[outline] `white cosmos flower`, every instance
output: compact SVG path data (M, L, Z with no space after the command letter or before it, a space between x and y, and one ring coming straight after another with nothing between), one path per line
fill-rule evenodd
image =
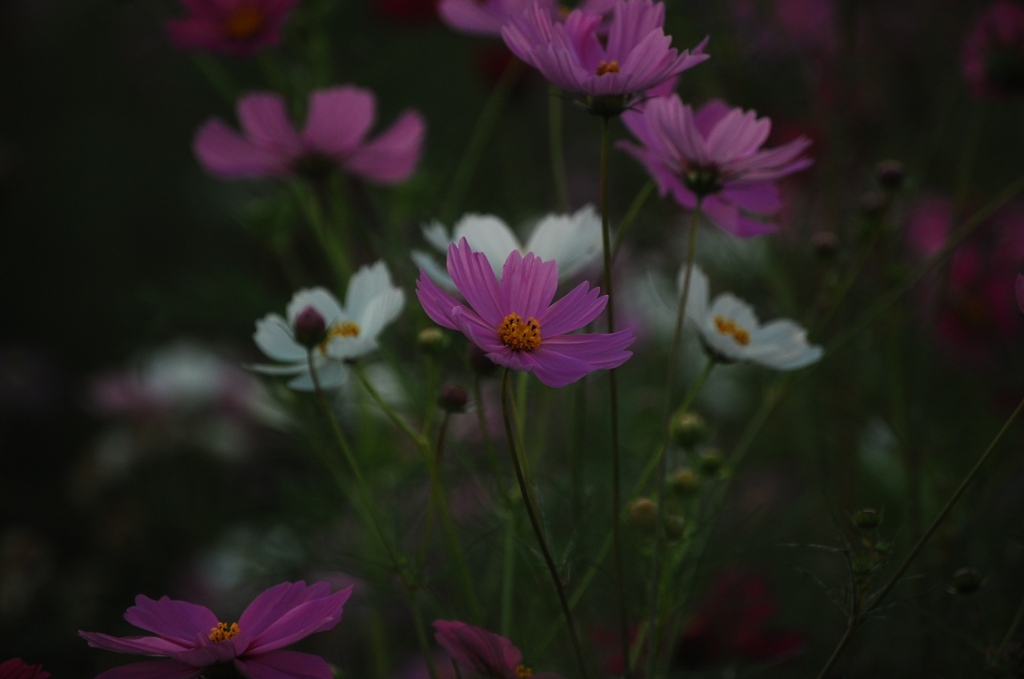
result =
M257 321L254 342L268 356L282 365L253 365L252 369L265 374L293 375L287 386L300 391L313 391L314 385L309 369L307 348L296 340L294 330L295 318L307 308L312 308L324 319L325 339L313 349L313 363L321 388L338 387L346 381L348 372L345 362L368 354L375 350L379 333L400 314L405 302L404 292L393 285L388 270L382 261L371 266L361 268L350 280L343 307L327 289L318 287L297 291L286 308L287 319L272 313Z
M501 219L493 215L467 214L458 221L450 235L444 225L436 221L423 228L424 237L439 253L446 253L450 244L458 243L464 236L474 251L484 253L498 278L510 252L517 250L523 254L532 252L544 261L555 260L558 264L559 279L567 280L596 258L601 251L601 223L594 206L588 205L570 215L550 214L539 221L525 245L522 245L510 227ZM450 289L455 287L443 264L439 264L429 253L413 250L412 257L417 266L423 269L433 281Z
M789 319L776 320L762 326L750 305L730 293L721 294L710 301L708 277L695 265L692 274L686 309L687 320L697 329L705 346L716 358L727 362L748 361L779 370L793 370L804 367L819 360L824 352L820 346L809 345L803 328ZM682 293L686 269L684 265L678 276L678 292Z

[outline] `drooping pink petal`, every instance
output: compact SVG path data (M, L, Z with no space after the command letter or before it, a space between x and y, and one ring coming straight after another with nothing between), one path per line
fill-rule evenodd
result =
M171 656L173 654L193 647L195 640L194 634L192 641L187 644L158 637L143 636L129 637L115 637L108 634L79 631L79 635L87 641L91 647L122 653Z
M426 128L424 118L416 111L407 111L389 128L374 139L360 147L356 148L344 163L345 167L350 171L377 183L392 184L404 181L412 174L419 160Z
M452 315L453 310L462 306L462 305L436 285L431 278L427 275L425 270L421 269L416 285L417 287L416 294L424 310L430 319L443 327L454 330L459 329Z
M138 595L134 606L130 607L125 614L125 620L137 627L154 633L164 638L189 647L194 644L197 632L206 636L218 623L218 619L209 609L192 603L170 599L165 596L158 600L153 600L143 595Z
M239 672L250 679L333 679L333 674L329 666L321 657L306 653L278 650L254 656L235 659L234 664Z
M202 125L193 140L193 150L200 163L210 172L227 177L254 176L284 176L290 173L287 157L267 149L259 147L244 139L218 119L211 119Z
M192 667L174 660L157 660L153 661L132 663L101 672L95 679L194 679L204 673L204 667Z
M343 156L355 149L368 132L375 118L375 98L369 90L353 87L339 87L318 91L311 95L308 115L302 138L308 148L327 155Z
M303 145L300 137L289 119L283 98L279 95L272 93L257 93L242 98L237 105L237 114L241 128L246 138L254 144L285 157L295 158L303 152Z

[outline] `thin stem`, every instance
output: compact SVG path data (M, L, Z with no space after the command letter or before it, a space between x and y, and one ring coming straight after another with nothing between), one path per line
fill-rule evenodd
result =
M658 632L659 573L662 542L662 529L664 521L664 501L666 493L668 470L668 453L670 445L670 425L673 412L673 397L675 386L675 378L683 325L690 289L692 273L695 259L697 230L702 198L698 197L691 219L683 285L678 303L673 335L668 358L662 438L660 472L658 477L657 500L657 511L654 542L651 564L651 575L649 605L649 631L647 645L647 678L653 679L654 674L656 650L655 646ZM709 372L714 363L709 361L704 375Z
M422 435L414 430L404 418L388 403L384 400L365 376L360 366L354 365L353 370L361 384L374 401L384 412L393 423L397 427L412 440L421 452L430 452L430 442Z
M819 679L823 678L839 658L860 622L865 616L878 608L900 580L911 564L972 482L1017 418L1024 409L1024 400L1023 398L987 448L964 478L927 529L910 551L894 574L880 591L871 597L870 603L866 606L862 614L855 616L856 624L852 622L830 658L819 674Z
M551 84L549 102L549 121L550 159L554 185L556 190L557 203L561 211L568 213L570 208L568 192L564 154L563 127L563 100L560 92L556 86Z
M626 664L625 677L632 675L628 665L629 645L624 583L624 571L621 538L620 513L622 504L618 418L618 402L616 368L608 371L610 413L612 473L612 520L614 565L621 651ZM604 291L607 296L606 312L608 332L613 333L615 328L610 221L608 209L608 159L610 144L610 120L606 115L602 120L600 150L600 205L602 225L602 242L604 277Z
M655 188L655 183L650 179L641 189L635 197L626 213L620 222L614 240L612 250L612 258L614 262L625 235L633 224L640 211L648 198Z
M522 62L513 58L506 67L500 79L486 101L471 134L466 150L457 167L440 212L442 221L448 224L452 221L461 207L463 199L483 155L484 149L517 80L522 68Z
M586 662L580 647L571 611L565 594L563 581L555 563L537 510L532 500L532 495L521 464L509 411L509 376L510 370L506 368L503 374L501 388L501 397L503 420L511 457L521 496L547 568L552 579L567 626L571 641L580 669L580 675L583 679L587 677Z

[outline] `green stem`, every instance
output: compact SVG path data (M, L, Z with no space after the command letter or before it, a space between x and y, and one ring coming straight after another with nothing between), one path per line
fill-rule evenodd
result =
M353 370L361 384L374 401L392 422L397 427L415 444L420 451L426 453L430 453L430 445L427 438L414 430L410 424L388 403L383 399L366 377L360 365L354 364Z
M659 572L662 543L662 529L664 521L664 502L666 494L668 470L668 453L671 441L670 427L673 411L673 396L675 388L675 378L683 325L690 290L692 274L695 259L697 230L702 198L698 197L691 218L689 230L688 246L683 285L677 305L677 311L667 367L664 416L662 438L660 471L658 479L657 498L657 511L654 542L651 564L651 576L648 620L650 632L648 636L647 677L653 679L657 652L655 646L658 635ZM713 365L713 361L709 361L703 375L705 380Z
M870 602L861 614L854 616L856 623L852 622L818 677L822 679L838 659L852 637L853 633L865 616L878 608L898 583L909 567L973 481L1024 408L1023 398L984 452L958 486L925 532L918 540L896 571L879 592L871 597Z
M456 217L477 167L482 157L487 143L522 69L522 62L513 58L506 67L501 77L488 98L474 127L466 150L457 167L440 212L442 222L449 223Z
M351 275L352 268L344 247L330 228L324 214L324 200L318 191L308 191L298 183L292 183L293 193L306 215L310 227L318 241L334 271L340 287L346 286Z
M612 258L614 262L625 235L634 222L644 204L655 188L655 183L649 180L636 195L625 215L619 224L612 247Z
M612 478L612 527L615 577L620 641L622 656L627 665L624 672L628 678L632 672L628 666L629 648L627 615L625 602L624 571L621 538L620 514L622 505L618 418L617 369L608 370L610 411ZM604 291L607 297L606 313L608 332L613 333L615 328L610 223L608 208L608 160L610 144L610 120L606 115L602 119L600 149L600 205L602 225L602 243L604 278Z
M554 561L537 509L534 504L527 479L524 474L510 416L509 395L509 379L510 369L506 368L503 374L501 388L501 397L503 420L514 470L526 511L546 565L553 582L568 629L572 645L579 665L580 675L583 679L587 678L587 667L580 645L572 615L565 593L563 580Z

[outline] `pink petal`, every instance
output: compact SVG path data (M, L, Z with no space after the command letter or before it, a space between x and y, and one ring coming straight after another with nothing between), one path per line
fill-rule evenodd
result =
M505 19L488 10L486 5L481 4L475 0L441 0L437 7L438 14L445 23L452 28L465 32L483 35L499 35Z
M355 150L345 163L347 169L368 179L382 184L392 184L400 182L408 178L414 170L419 158L425 131L425 121L419 113L414 111L407 111L387 130L368 143Z
M455 330L459 329L452 315L454 309L464 307L434 283L422 268L417 284L416 293L421 305L429 318L440 326Z
M322 582L309 586L303 581L294 583L283 582L260 593L244 610L238 622L241 633L250 639L255 639L289 611L312 599L327 597L330 592L330 585Z
M778 189L773 183L766 182L746 185L729 185L722 190L721 197L745 211L761 214L769 214L777 212L782 206L782 201Z
M500 285L504 309L517 313L524 319L541 316L550 305L557 288L558 278L557 262L552 261L544 262L532 252L523 257L518 251L513 251L506 259L503 269Z
M219 120L213 119L206 122L198 131L193 142L193 150L197 158L207 171L226 177L252 176L257 177L287 176L291 172L287 164L288 158L266 149L258 147L245 140Z
M340 87L314 92L310 98L310 105L306 126L302 135L307 148L329 155L341 156L353 150L366 135L372 124L375 114L375 100L373 94L368 90L352 87Z
M483 677L502 677L510 675L521 662L522 654L508 639L478 627L457 621L438 620L433 623L435 628L435 639L456 661L465 668Z
M143 595L137 595L135 604L126 611L124 619L135 626L189 647L194 645L197 634L207 635L219 622L215 615L205 607L183 601L173 600L165 596L155 601Z
M115 637L108 634L79 631L79 635L87 641L91 647L121 653L168 656L193 647L195 643L194 634L191 642L186 644L159 637Z
M173 660L158 660L146 662L133 663L108 670L99 675L94 679L194 679L203 673L205 668L199 667L192 667Z
M333 674L325 661L321 657L305 653L279 650L252 657L248 656L234 660L234 665L239 672L250 679L333 679Z
M552 305L537 319L541 327L542 343L553 337L576 330L591 322L604 310L607 302L607 296L599 296L600 290L596 288L590 289L588 282L583 282Z
M504 306L501 290L486 256L472 251L466 239L462 238L459 243L450 245L448 252L447 265L448 271L456 287L463 295L472 309L477 313L486 324L496 329L509 312ZM521 257L518 252L513 253Z
M267 93L257 93L242 98L237 105L237 113L242 131L247 139L255 145L273 152L277 155L294 159L304 151L302 141L288 117L283 98L279 94Z
M250 642L245 656L265 653L279 649L314 633L329 630L337 624L341 617L344 604L351 595L352 585L329 596L322 596L322 592L315 593L316 599L311 596L309 600L285 612L268 627ZM328 590L330 586L325 583L318 583ZM319 589L315 586L309 590Z

